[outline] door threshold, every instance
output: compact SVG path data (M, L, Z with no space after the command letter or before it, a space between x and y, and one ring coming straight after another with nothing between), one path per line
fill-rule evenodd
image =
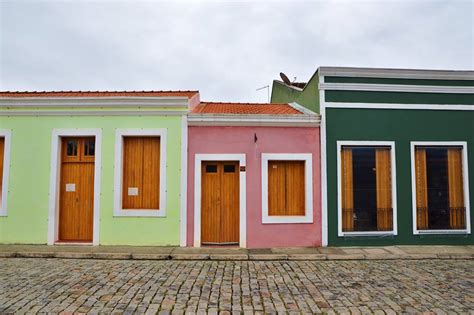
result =
M72 246L91 246L94 244L91 242L74 242L62 241L58 241L54 243L54 245L65 246L71 245Z

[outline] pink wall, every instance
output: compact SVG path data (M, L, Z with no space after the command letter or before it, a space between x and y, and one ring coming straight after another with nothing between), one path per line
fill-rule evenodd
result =
M188 189L187 238L187 246L193 246L194 236L194 173L195 154L207 154L244 153L246 157L246 189L247 229L247 248L287 247L308 247L321 246L321 201L320 168L320 155L319 128L255 127L205 127L189 126ZM262 224L261 177L261 153L313 153L313 211L314 219L312 224ZM254 140L255 133L258 139L255 144Z

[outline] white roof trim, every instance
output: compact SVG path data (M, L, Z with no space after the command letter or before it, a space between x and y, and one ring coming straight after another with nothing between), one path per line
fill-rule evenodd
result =
M474 94L474 87L466 86L439 86L417 85L406 85L384 84L369 84L347 83L319 83L319 90L339 90L362 91L396 92L405 92L428 93L470 94Z
M474 71L439 70L400 69L380 68L365 68L343 67L321 67L318 69L320 76L332 76L355 77L365 77L388 78L424 79L458 80L474 80Z
M174 110L173 111L167 110L98 110L51 110L38 109L34 110L0 110L0 117L3 116L173 116L186 115L187 111L185 110L180 111Z
M222 114L224 115L208 114L188 114L188 125L191 126L267 126L310 127L318 127L320 124L320 116L316 114L312 115L256 115Z
M143 107L177 107L188 106L189 99L186 97L146 97L124 96L119 96L115 97L0 97L0 108L5 107L17 108L26 107L110 107L134 107L138 106Z
M295 102L291 102L293 103L289 103L287 104L304 114L309 115L318 115L318 114L310 110L305 107L302 106Z

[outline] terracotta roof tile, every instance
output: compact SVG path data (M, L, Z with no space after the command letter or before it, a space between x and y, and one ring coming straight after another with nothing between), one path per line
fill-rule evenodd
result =
M0 91L0 97L118 97L122 96L143 97L186 97L190 98L200 92L196 91Z
M288 104L279 104L257 103L241 103L207 102L202 102L192 110L192 113L203 114L264 114L281 115L304 114Z

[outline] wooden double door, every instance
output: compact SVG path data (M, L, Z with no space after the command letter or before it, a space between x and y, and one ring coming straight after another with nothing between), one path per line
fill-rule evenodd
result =
M240 207L239 196L239 161L207 161L202 163L201 170L201 245L239 245L239 211Z
M95 137L77 137L71 138L62 138L61 151L59 213L59 222L58 235L59 241L68 242L92 242L93 238L93 218L94 196Z

